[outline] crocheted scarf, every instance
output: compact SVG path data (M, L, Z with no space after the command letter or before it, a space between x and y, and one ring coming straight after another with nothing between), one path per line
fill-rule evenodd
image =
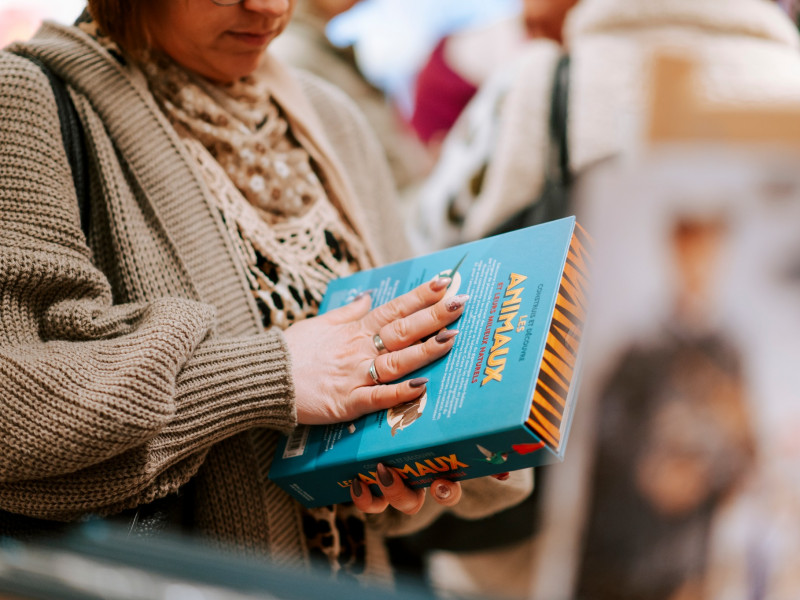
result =
M308 153L295 139L280 108L270 96L268 78L258 72L227 85L213 83L182 68L166 56L154 53L142 67L153 95L197 162L216 202L246 271L265 326L287 327L295 321L315 315L329 280L371 265L365 246L331 203L323 181ZM111 39L103 34L90 18L84 18L78 25L116 56L123 55Z
M328 282L333 278L347 275L368 264L363 245L334 208L307 152L295 141L280 109L270 97L268 86L257 73L228 85L216 85L192 75L164 57L157 57L144 68L155 97L201 167L245 265L266 326L286 327L296 320L315 315Z

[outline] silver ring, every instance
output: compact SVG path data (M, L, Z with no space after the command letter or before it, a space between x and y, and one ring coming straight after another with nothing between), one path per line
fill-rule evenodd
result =
M381 337L377 332L373 337L373 342L379 353L384 351L386 348Z
M368 372L374 383L377 385L381 384L377 372L375 363L375 359L373 359L370 364Z

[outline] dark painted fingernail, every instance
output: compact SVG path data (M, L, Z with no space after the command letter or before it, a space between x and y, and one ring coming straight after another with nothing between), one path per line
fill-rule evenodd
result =
M391 486L394 482L394 476L393 472L381 463L378 463L377 468L377 474L381 484L386 487Z
M441 331L436 335L435 340L439 343L445 343L455 337L460 331L451 329L446 329Z
M375 292L375 289L370 289L361 292L357 294L353 300L353 302L355 302L363 298L364 296L371 295Z
M363 493L361 482L358 478L354 478L351 484L352 490L355 497L360 497Z
M452 492L449 486L445 484L441 483L435 487L434 492L437 498L441 500L445 500L451 496Z
M494 478L500 481L504 481L510 478L510 473L508 472L504 472L497 474L493 475Z
M465 294L461 294L452 297L448 299L445 303L445 308L450 312L454 312L461 308L466 302L469 298L469 295Z
M415 388L423 387L429 380L428 378L420 377L419 378L415 378L409 381L409 383L410 387Z
M448 287L452 281L452 278L448 277L438 277L430 283L430 288L434 291L440 291Z

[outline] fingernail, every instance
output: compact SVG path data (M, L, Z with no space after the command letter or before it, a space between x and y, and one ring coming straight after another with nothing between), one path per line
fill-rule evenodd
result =
M428 378L420 377L419 378L415 378L409 381L409 383L410 387L415 388L423 387L429 380Z
M355 302L363 298L364 296L371 295L374 293L375 289L370 289L361 292L357 294L353 300L353 302Z
M510 473L508 472L504 472L497 474L493 475L494 478L500 481L504 481L510 478Z
M465 294L461 294L452 297L448 299L445 303L445 308L450 312L454 312L461 308L466 302L469 298L469 295Z
M437 498L441 500L445 500L451 496L452 492L449 486L445 484L441 483L435 487L434 492Z
M435 340L439 343L445 343L455 337L459 332L458 330L446 329L441 331L436 335Z
M445 288L449 286L453 279L449 277L438 277L430 283L430 288L434 291L440 291Z
M379 480L382 485L386 487L391 486L394 482L394 475L392 471L386 467L382 463L378 463L377 468L377 473Z
M355 497L360 497L362 493L363 492L361 483L359 479L358 478L354 478L351 484L352 490Z

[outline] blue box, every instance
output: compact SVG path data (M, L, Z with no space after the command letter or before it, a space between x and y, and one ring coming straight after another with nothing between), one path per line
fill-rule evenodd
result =
M453 247L424 256L365 271L331 282L321 305L320 313L345 305L362 291L371 290L375 307L437 276L456 270L448 294L465 293L471 296L460 319L451 326L460 332L449 354L408 377L429 377L426 394L414 401L361 417L355 422L324 426L301 426L280 442L268 477L308 508L350 501L349 486L356 475L376 492L376 466L379 461L398 469L408 485L422 488L441 476L459 481L563 460L578 386L579 352L587 301L590 239L572 216L567 218Z

